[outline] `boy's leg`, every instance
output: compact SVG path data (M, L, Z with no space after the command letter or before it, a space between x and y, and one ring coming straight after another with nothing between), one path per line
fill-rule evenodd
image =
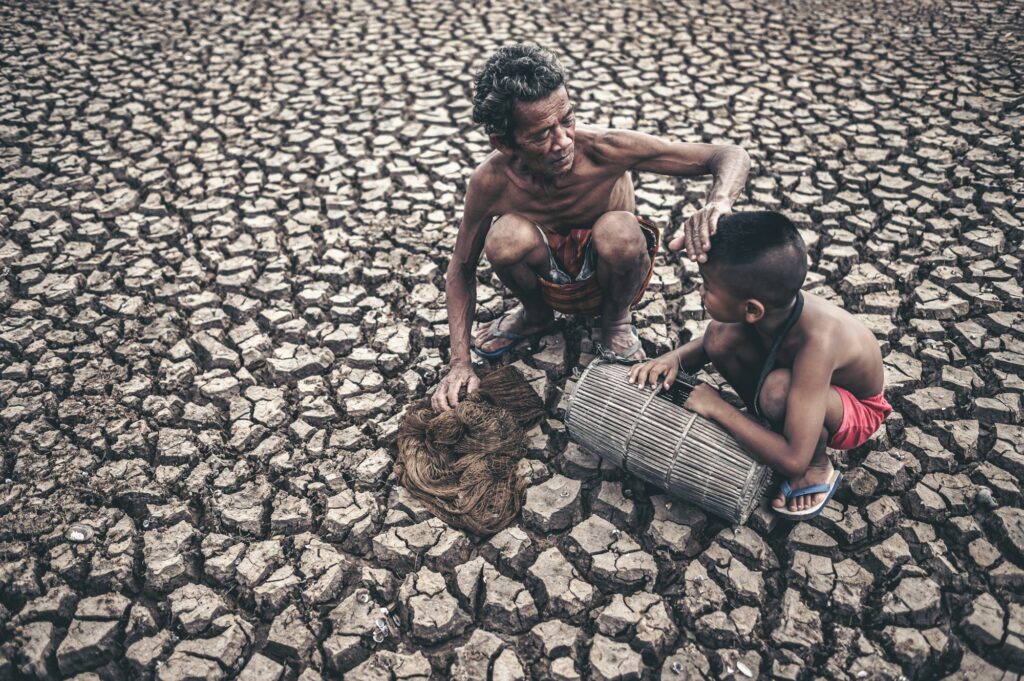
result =
M834 469L826 453L826 445L831 433L836 432L842 423L844 407L841 398L836 390L830 388L827 400L825 420L821 436L810 464L803 474L789 481L790 487L796 489L818 484L827 483L831 477ZM786 409L791 377L790 369L773 370L766 378L760 395L759 404L761 411L771 423L776 431L781 431L785 423ZM814 506L824 498L824 493L799 496L790 500L788 505L789 511L799 511ZM787 503L781 493L772 503L774 507L781 508Z
M703 349L715 368L739 395L749 411L753 412L753 400L757 382L766 358L766 353L760 341L752 330L744 324L729 324L712 321L707 328L703 337Z

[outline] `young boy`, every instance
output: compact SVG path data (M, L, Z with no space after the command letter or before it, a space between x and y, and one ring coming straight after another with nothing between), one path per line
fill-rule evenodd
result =
M703 335L658 358L631 368L630 383L670 386L681 369L694 372L710 361L741 397L750 412L770 424L771 430L740 412L708 385L697 386L684 406L721 424L756 458L787 478L772 505L777 512L800 520L817 516L837 489L841 476L826 456L825 448L851 449L864 443L892 411L883 394L883 365L879 345L870 330L850 314L822 298L800 291L807 272L806 248L795 226L784 216L772 211L734 213L720 218L705 263L700 265L702 302L712 321Z

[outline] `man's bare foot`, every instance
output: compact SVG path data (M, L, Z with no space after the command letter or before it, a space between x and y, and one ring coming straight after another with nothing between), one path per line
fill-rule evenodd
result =
M834 469L830 461L826 457L822 463L812 463L806 470L803 475L789 480L790 489L795 490L819 484L828 484L831 479ZM791 498L788 503L788 510L798 512L813 507L824 499L827 493L815 493ZM776 508L784 508L787 503L785 497L780 493L772 502L772 506Z
M638 336L634 335L632 325L628 317L626 321L612 324L602 330L602 346L624 359L642 361L647 358L642 347L638 342Z
M541 313L535 318L527 313L524 307L520 306L514 310L482 326L474 338L474 346L485 353L492 353L515 344L519 339L494 336L493 332L499 329L503 332L518 336L530 336L544 331L552 322L554 318L553 312L549 309Z

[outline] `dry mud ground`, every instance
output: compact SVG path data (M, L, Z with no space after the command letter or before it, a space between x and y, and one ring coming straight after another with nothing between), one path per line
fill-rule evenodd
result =
M1024 295L1022 291L1022 5L1017 2L695 2L475 4L443 1L398 3L170 2L4 2L0 17L0 678L426 679L542 678L1017 679L1024 668L1024 428ZM559 406L587 340L576 322L517 359L547 398L552 418L530 436L530 499L518 525L484 542L439 523L392 483L390 444L403 406L433 387L448 357L442 282L469 173L488 149L470 120L470 77L491 49L514 39L540 39L564 56L582 120L693 140L739 142L755 159L743 206L782 208L799 223L812 247L810 287L861 315L882 343L895 413L870 444L837 458L849 481L820 520L792 526L762 511L736 529L613 471L566 441ZM694 274L665 253L638 318L649 353L702 328ZM707 182L640 175L639 210L673 227L698 206ZM510 305L487 269L482 268L480 320Z

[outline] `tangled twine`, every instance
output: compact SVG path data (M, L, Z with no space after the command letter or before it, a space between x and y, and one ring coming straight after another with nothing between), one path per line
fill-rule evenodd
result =
M452 525L479 535L490 535L506 527L520 511L527 485L517 474L517 463L526 453L525 431L540 422L544 415L544 404L517 368L506 366L482 377L479 391L461 400L456 407L437 415L425 401L411 407L403 419L397 438L398 453L395 471L398 481L436 516Z

